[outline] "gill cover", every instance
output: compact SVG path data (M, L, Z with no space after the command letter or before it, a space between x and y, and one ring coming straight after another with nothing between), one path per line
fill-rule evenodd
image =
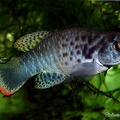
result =
M105 43L102 47L98 54L98 56L99 62L103 64L104 65L109 65L107 66L116 65L120 63L120 34L117 35L113 34L109 37L108 42Z

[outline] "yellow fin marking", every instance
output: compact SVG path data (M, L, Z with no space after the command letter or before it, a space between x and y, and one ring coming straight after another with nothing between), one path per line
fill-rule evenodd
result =
M50 35L50 32L46 31L37 31L39 32L34 32L23 36L18 39L14 44L14 47L21 51L26 52L34 48L41 40Z

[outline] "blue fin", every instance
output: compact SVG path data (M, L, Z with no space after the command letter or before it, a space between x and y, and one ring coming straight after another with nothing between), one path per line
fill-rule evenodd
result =
M40 89L44 89L49 88L53 86L57 85L63 82L66 78L66 77L63 73L57 72L47 72L45 71L37 75L36 80L35 79L36 83L35 88Z
M78 76L76 77L81 76L79 77L89 76L95 74L96 70L95 71L95 67L93 63L81 63L83 64L78 64L74 65L71 73L73 76Z
M22 86L27 80L27 78L23 71L20 69L19 65L20 65L17 58L13 58L13 59L5 64L0 64L0 90L5 96L9 96L9 95L13 94L21 88L19 87L23 87Z
M99 63L93 62L85 62L87 63L78 64L74 65L72 69L71 75L78 77L83 77L95 75L104 71L108 69L108 68L102 65L97 64Z

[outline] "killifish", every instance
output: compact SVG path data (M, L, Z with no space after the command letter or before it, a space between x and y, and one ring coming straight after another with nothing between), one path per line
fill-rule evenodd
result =
M35 76L35 88L42 89L50 88L50 87L58 85L68 79L75 77L79 77L81 78L85 76L90 76L98 74L105 71L109 69L109 67L116 65L120 63L120 33L114 32L102 32L88 29L84 28L70 28L72 29L68 29L55 32L41 31L28 34L20 38L14 43L14 47L20 51L23 51L23 54L19 56L15 57L14 57L7 62L3 64L0 64L0 90L3 94L7 96L13 94L17 91L25 84L28 79L34 76Z

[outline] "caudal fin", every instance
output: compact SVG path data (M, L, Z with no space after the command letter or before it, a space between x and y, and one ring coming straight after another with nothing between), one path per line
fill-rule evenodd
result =
M12 60L9 62L5 64L0 64L0 91L6 96L8 96L15 93L26 81L23 76L22 77L21 71L19 67L19 63L16 62L17 59L13 60L12 62Z

